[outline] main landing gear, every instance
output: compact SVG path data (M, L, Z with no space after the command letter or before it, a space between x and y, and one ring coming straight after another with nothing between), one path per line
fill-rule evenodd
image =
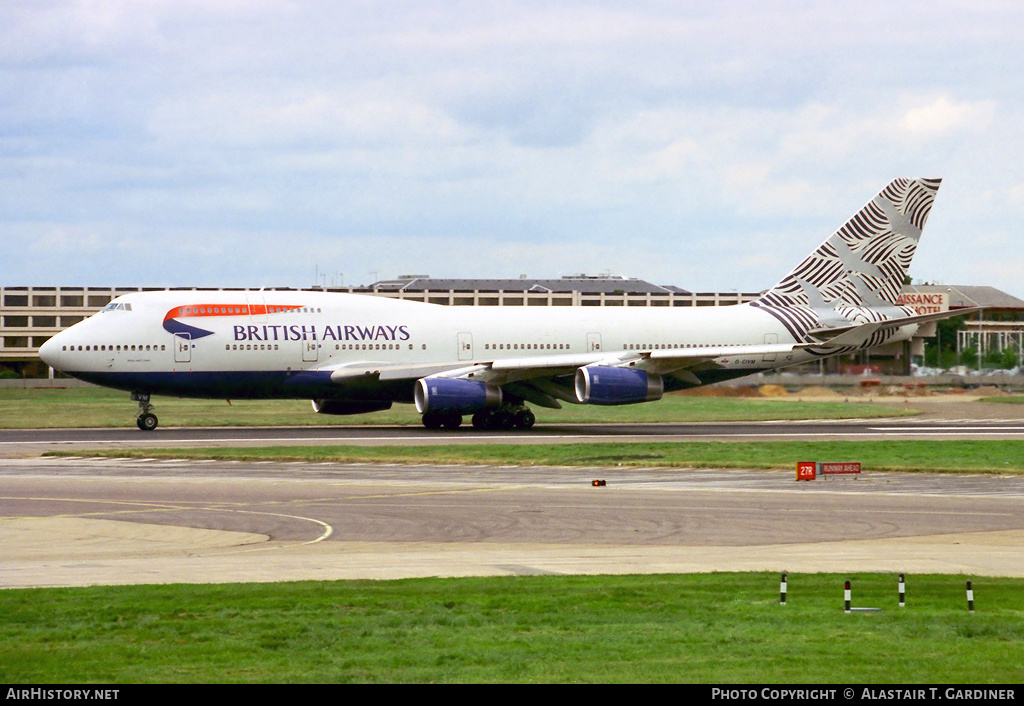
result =
M156 415L152 413L153 406L150 403L150 393L133 392L131 395L132 400L138 401L139 409L136 422L139 429L143 431L153 431L158 425L158 419Z
M525 407L498 407L479 411L472 415L472 424L475 429L486 430L528 430L534 426L536 418L533 412ZM460 413L448 410L436 410L428 412L422 416L424 427L434 430L444 428L450 430L455 430L461 426L463 419Z

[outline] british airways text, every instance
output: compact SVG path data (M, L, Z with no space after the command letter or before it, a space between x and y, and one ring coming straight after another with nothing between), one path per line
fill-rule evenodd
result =
M362 341L405 341L411 337L406 325L393 326L385 325L362 326L358 325L346 325L324 326L319 329L313 325L234 325L234 341L266 341L313 340Z

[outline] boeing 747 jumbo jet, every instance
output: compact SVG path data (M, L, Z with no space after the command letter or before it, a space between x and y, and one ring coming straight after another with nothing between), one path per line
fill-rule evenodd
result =
M121 295L95 315L54 336L39 349L41 358L56 370L86 381L130 392L139 405L137 426L145 431L157 428L150 395L235 399L310 398L320 414L356 414L388 409L395 403L414 403L426 427L456 429L467 414L476 428L531 428L536 418L525 404L560 409L561 403L618 405L657 401L665 393L909 339L922 323L955 313L918 315L896 302L940 183L939 179L895 179L769 291L748 304L710 308L452 307L354 294L301 291L159 291Z

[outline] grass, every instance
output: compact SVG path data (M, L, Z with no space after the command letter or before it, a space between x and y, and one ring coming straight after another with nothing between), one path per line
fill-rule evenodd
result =
M709 398L669 395L659 402L610 408L567 404L563 410L534 409L539 423L587 423L610 422L621 423L828 419L890 417L916 413L902 406L838 401L800 401L780 399ZM362 415L340 417L313 413L308 400L240 400L228 404L223 400L205 400L153 397L161 426L309 426L332 425L421 425L421 420L412 405L397 405L391 410ZM133 425L137 405L129 399L128 393L92 387L71 387L62 389L0 388L0 428L128 427Z
M637 443L607 442L580 444L516 444L364 447L360 446L318 446L218 447L187 449L121 449L88 451L90 456L142 458L183 458L229 460L257 460L355 463L415 463L610 467L621 466L697 468L794 469L797 460L842 461L860 461L865 470L1024 474L1024 441L897 440L813 442L791 441L752 442L667 442ZM48 455L79 455L83 452L52 452Z
M976 613L967 613L963 576L908 576L908 607L897 608L895 575L790 575L788 605L779 606L778 573L724 573L706 575L519 577L260 584L110 587L0 590L0 681L12 683L443 682L926 683L1020 683L1024 674L1019 652L1024 641L1023 579L974 579ZM882 607L880 614L845 614L842 609L843 580L853 580L855 605Z
M982 398L981 401L986 402L991 402L1007 404L1024 404L1024 395L1013 395L1009 396Z

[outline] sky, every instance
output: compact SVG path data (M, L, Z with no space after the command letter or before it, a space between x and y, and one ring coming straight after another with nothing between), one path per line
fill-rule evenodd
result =
M613 274L701 291L759 291L773 285L894 177L941 177L943 183L910 272L916 282L991 285L1024 298L1024 45L1024 3L949 0L827 3L798 1L638 2L309 0L4 0L0 10L0 286L355 286L407 274L462 278Z

